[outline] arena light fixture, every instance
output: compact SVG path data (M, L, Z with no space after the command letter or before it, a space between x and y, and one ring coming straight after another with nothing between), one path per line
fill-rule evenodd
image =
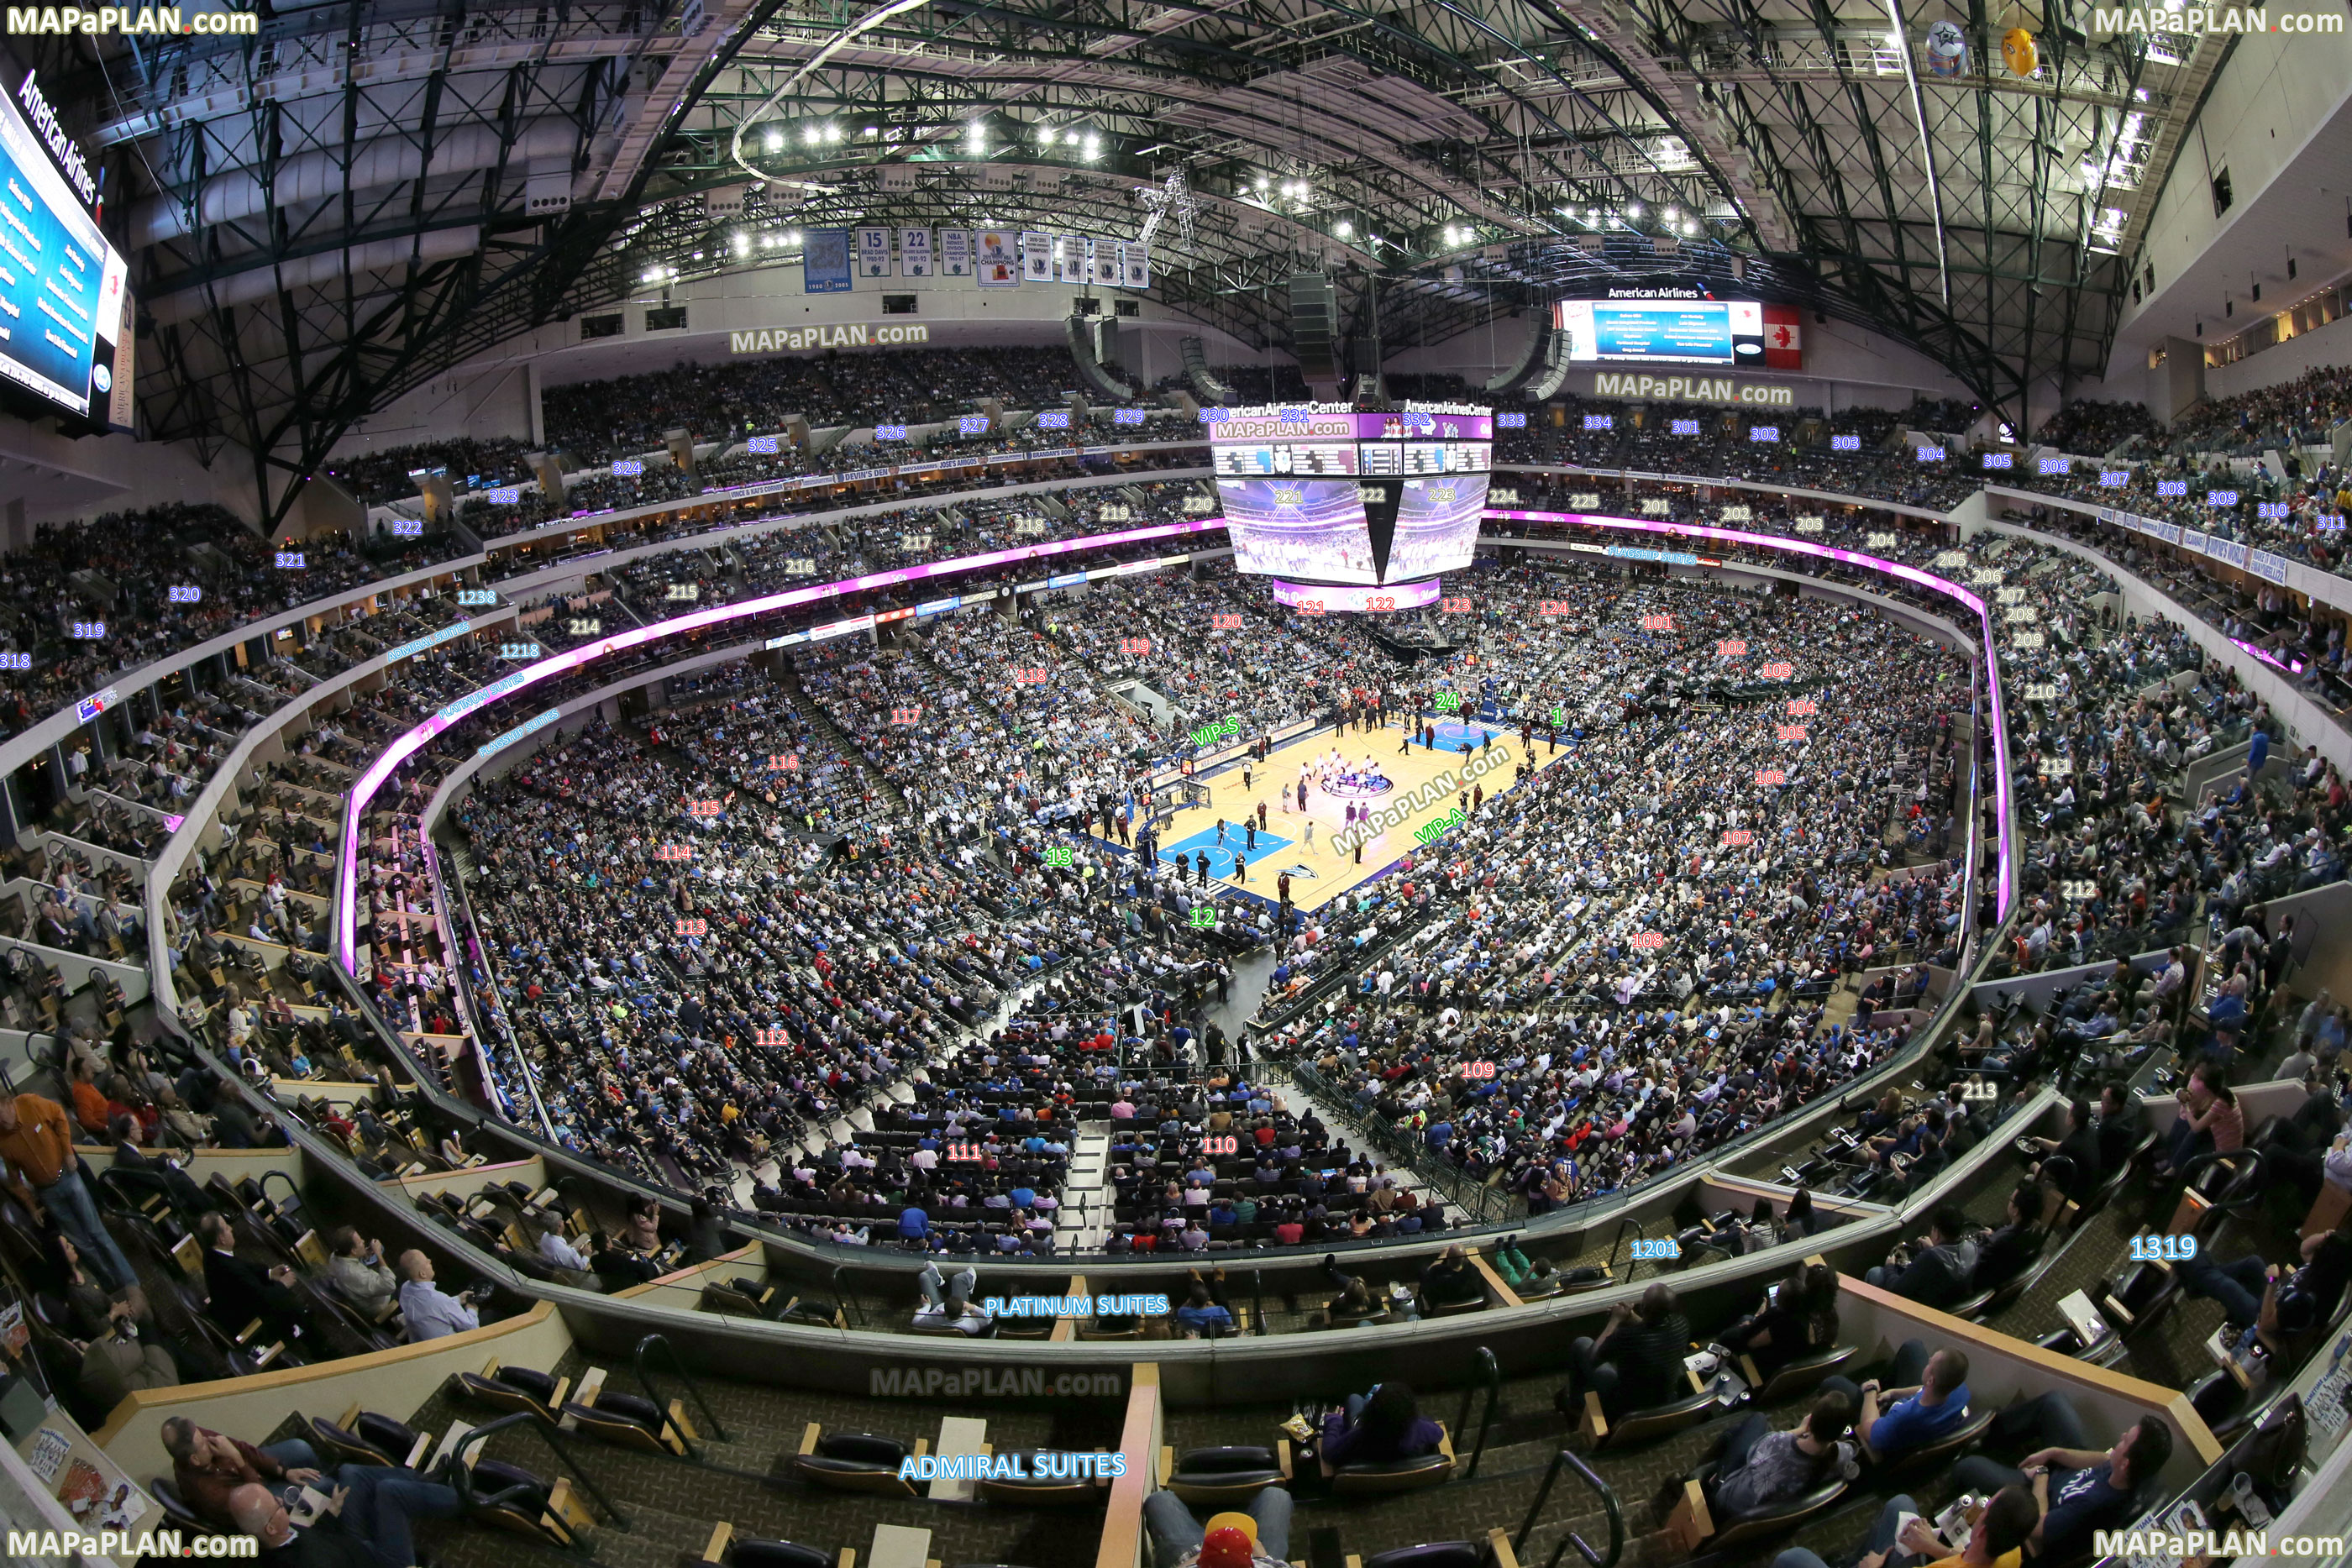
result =
M774 152L782 150L783 143L783 136L782 131L771 129L765 135L764 141L766 152Z
M1101 151L1101 141L1097 134L1089 133L1086 138L1083 147L1082 158L1086 161L1092 162L1099 157Z
M1342 219L1335 225L1335 236L1344 240L1353 238L1353 225L1348 220Z
M824 141L829 144L838 144L842 139L841 128L836 124L829 122L824 126Z
M1669 205L1664 212L1664 219L1670 225L1676 224L1680 219L1680 214L1678 207Z
M819 144L823 134L820 128L813 124L803 128L802 140L804 146L814 147Z
M1625 215L1631 220L1639 221L1643 216L1643 211L1640 203L1634 203L1630 204L1626 210Z
M1041 126L1038 131L1038 140L1041 145L1050 147L1055 144L1056 138L1055 129L1051 126Z

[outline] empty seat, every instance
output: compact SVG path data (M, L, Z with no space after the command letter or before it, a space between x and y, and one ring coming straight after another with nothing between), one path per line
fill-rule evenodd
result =
M1280 1441L1272 1448L1241 1446L1191 1449L1178 1458L1171 1448L1161 1450L1162 1484L1189 1505L1219 1508L1241 1508L1266 1487L1288 1482L1292 1476L1292 1458L1288 1441Z
M922 1457L928 1450L928 1439L919 1439L911 1448L898 1440L869 1434L824 1435L818 1423L809 1423L793 1463L794 1473L811 1483L838 1490L909 1497L917 1495L912 1483L899 1478L899 1468L907 1458Z

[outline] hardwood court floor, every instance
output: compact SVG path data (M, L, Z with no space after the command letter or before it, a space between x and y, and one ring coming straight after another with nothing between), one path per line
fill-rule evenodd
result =
M1406 755L1398 753L1403 731L1397 724L1370 733L1353 728L1342 738L1326 729L1274 750L1265 764L1254 765L1247 788L1240 765L1226 766L1205 779L1207 804L1178 811L1161 830L1159 853L1163 863L1181 853L1211 852L1213 880L1273 899L1280 873L1291 871L1293 903L1302 910L1315 910L1416 849L1415 830L1449 813L1470 787L1459 747L1465 739L1494 765L1477 780L1489 800L1511 788L1521 752L1518 732L1447 718L1439 721L1437 748L1426 750L1416 738ZM1360 857L1334 849L1330 841L1346 828L1346 800L1311 784L1306 814L1298 811L1295 788L1303 769L1337 747L1352 770L1368 758L1395 787L1363 802L1378 813L1431 780L1453 779L1445 793L1367 840ZM1553 751L1538 734L1534 749L1538 768L1565 761L1574 751L1569 743ZM1266 822L1255 852L1248 851L1243 823L1264 801ZM1247 881L1234 879L1235 854L1246 859ZM1228 825L1222 848L1214 826L1221 816ZM1314 822L1314 845L1307 847L1304 829L1308 819ZM1490 727L1495 735L1490 750L1478 743Z

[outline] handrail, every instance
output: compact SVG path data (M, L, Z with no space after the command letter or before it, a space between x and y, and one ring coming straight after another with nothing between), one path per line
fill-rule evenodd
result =
M648 1348L657 1347L668 1355L671 1370L677 1375L709 1423L712 1435L721 1441L729 1440L724 1427L686 1368L674 1346L665 1335L656 1333L645 1335L638 1341L632 1353L633 1370L640 1386L660 1409L660 1405L646 1363ZM679 1438L686 1447L688 1458L694 1457L694 1445L680 1432Z
M857 1301L845 1281L846 1265L837 1265L831 1270L831 1279L841 1308L846 1312L854 1312L858 1328L864 1329L866 1325L861 1302Z
M1464 1479L1474 1479L1492 1428L1496 1423L1500 1381L1497 1359L1490 1347L1481 1344L1475 1349L1486 1396L1469 1464L1464 1474ZM1455 1425L1457 1445L1467 1429L1472 1404L1479 1385L1475 1382L1465 1385Z
M1628 1216L1621 1219L1604 1266L1608 1273L1613 1277L1619 1247L1623 1243L1628 1228L1638 1239L1644 1235L1641 1221L1635 1217ZM1629 1258L1627 1280L1631 1279L1633 1270L1640 1260Z
M503 1428L520 1427L541 1437L563 1467L565 1476L577 1480L616 1528L625 1531L632 1529L628 1520L573 1458L567 1444L560 1438L557 1427L534 1411L516 1411L470 1429L452 1451L458 1457L479 1444L490 1435Z
M1572 1543L1590 1568L1613 1568L1622 1554L1625 1534L1622 1506L1613 1490L1580 1458L1565 1448L1559 1449L1512 1542L1514 1553L1524 1563L1525 1544L1563 1468L1572 1468L1580 1479L1601 1498L1610 1527L1610 1542L1605 1556L1597 1552L1576 1532L1567 1530L1545 1568L1556 1568L1567 1547Z
M280 1169L273 1167L263 1171L256 1184L266 1198L268 1195L268 1182L274 1176L288 1186L299 1210L302 1203L302 1195L299 1186L288 1174Z
M1263 1303L1263 1269L1252 1269L1253 1332L1255 1336L1263 1337L1268 1333Z

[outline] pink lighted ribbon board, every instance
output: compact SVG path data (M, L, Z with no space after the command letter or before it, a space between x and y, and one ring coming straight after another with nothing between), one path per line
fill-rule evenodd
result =
M1507 520L1575 524L1588 527L1709 538L1823 559L1877 571L1953 598L1974 612L1979 620L1993 723L1996 799L1999 835L1998 916L2005 918L2011 901L2012 826L2011 772L2000 669L1988 607L1981 598L1965 587L1904 563L1801 539L1711 526L1590 514L1490 509L1487 517Z
M357 780L347 803L336 895L337 957L347 972L355 972L355 875L359 830L369 802L392 771L441 732L486 706L552 677L661 638L868 590L1159 538L1202 534L1223 529L1224 518L1190 520L1012 549L876 573L696 611L541 659L448 705L391 744Z

